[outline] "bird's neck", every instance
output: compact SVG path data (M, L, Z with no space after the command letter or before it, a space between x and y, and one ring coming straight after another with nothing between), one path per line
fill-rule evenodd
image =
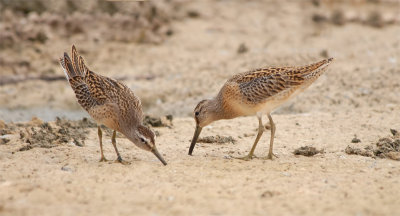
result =
M219 94L218 96L214 98L209 101L209 110L210 114L212 117L213 121L219 120L222 119L229 119L233 118L229 115L229 112L226 112L226 108L225 107L223 98L219 98L221 97Z

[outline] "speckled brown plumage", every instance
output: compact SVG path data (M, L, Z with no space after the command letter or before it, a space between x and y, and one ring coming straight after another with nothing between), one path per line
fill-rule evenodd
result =
M222 119L229 119L241 116L257 115L259 122L259 132L250 154L243 159L251 159L256 145L264 130L261 119L262 114L267 114L270 122L271 133L270 150L267 158L271 159L273 154L272 152L273 138L275 131L275 126L270 115L271 112L283 103L296 95L305 89L318 78L334 59L330 58L310 65L299 67L270 67L253 70L235 75L226 82L215 98L208 100L203 100L199 102L194 111L196 123L197 124L195 134L189 152L190 155L193 150L196 140L202 128L214 121Z
M86 66L82 57L77 52L75 46L72 46L72 61L66 52L60 60L61 65L71 86L74 91L79 104L88 112L93 119L97 122L123 134L140 148L151 151L165 164L166 164L157 151L154 142L154 133L149 129L142 125L143 117L142 109L140 99L124 84L116 80L103 76L97 74L92 71ZM99 126L99 133L101 153L101 161L105 160L102 149L101 130ZM113 144L118 156L118 160L122 161L115 144L115 134L113 137Z
M321 66L329 64L332 60L331 58L303 67L275 67L263 68L254 70L236 75L229 79L221 90L221 94L226 94L227 89L232 88L238 88L240 91L240 97L247 102L254 104L259 104L283 95L288 91L294 90L300 87L307 86L321 75L322 70Z

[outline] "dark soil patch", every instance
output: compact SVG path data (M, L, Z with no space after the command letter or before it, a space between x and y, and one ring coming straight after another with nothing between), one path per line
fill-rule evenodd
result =
M233 137L229 136L228 137L222 136L216 135L218 136L210 136L199 138L197 142L200 143L217 143L221 144L228 143L233 143L233 145L236 141Z
M394 160L400 160L400 135L396 130L392 129L391 130L392 136L381 138L373 145L368 146L363 149L355 148L348 146L346 147L345 152L348 154L353 154L370 157L388 158Z
M313 156L319 153L323 153L325 151L321 150L318 150L314 147L308 146L305 146L301 147L297 149L292 153L296 155L301 155L306 156L308 157Z

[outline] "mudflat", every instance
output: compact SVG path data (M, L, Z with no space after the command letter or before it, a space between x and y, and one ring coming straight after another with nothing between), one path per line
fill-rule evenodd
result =
M161 3L143 3L146 13L139 13L145 17L133 27L129 26L130 15L117 6L113 15L106 15L82 12L79 5L61 21L54 11L18 15L15 9L2 13L2 27L13 24L21 33L2 41L0 56L0 179L0 215L241 215L400 215L400 171L399 153L400 109L400 25L396 11L399 1L356 2L316 1L198 1ZM195 127L192 111L199 100L215 96L227 78L235 74L259 67L306 65L328 57L336 58L326 73L305 91L272 114L277 127L273 152L279 156L272 161L258 158L248 161L233 159L248 154L256 135L258 124L256 117L247 117L218 121L204 128L192 156L187 155ZM121 135L117 135L117 144L122 156L130 165L114 163L116 156L111 143L110 131L103 133L105 156L111 162L98 162L100 155L96 126L80 107L57 62L64 52L69 52L72 44L76 45L91 71L124 81L142 100L144 113L157 119L150 121L157 136L156 141L158 148L168 163L165 167L150 153L141 150ZM267 156L269 143L268 130L260 140L254 155ZM145 37L140 36L135 26L146 29ZM38 28L41 32L24 37L22 33L33 34ZM12 28L4 32L14 35Z

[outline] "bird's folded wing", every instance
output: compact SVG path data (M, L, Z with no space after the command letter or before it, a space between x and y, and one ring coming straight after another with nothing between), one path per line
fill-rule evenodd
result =
M284 71L274 72L266 70L264 71L259 71L255 73L251 73L246 75L241 79L237 80L241 93L249 102L258 103L266 100L282 92L291 88L296 87L302 84L304 80L298 73L291 71L295 68L286 68Z

